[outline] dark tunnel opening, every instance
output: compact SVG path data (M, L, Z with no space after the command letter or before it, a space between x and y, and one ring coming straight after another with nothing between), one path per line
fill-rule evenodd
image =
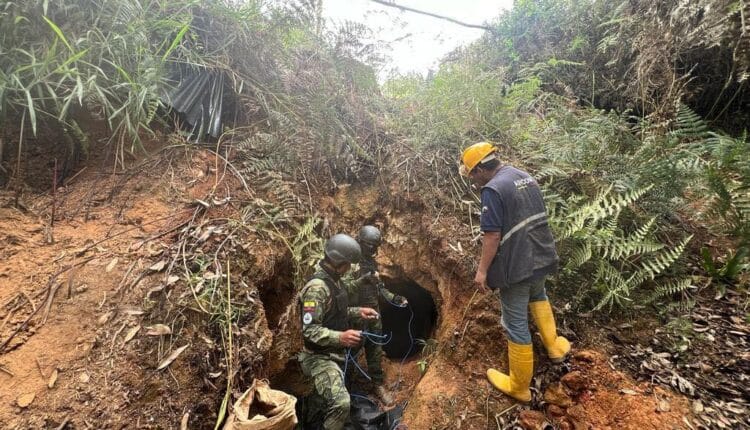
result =
M383 329L383 333L391 336L387 344L382 347L386 356L392 359L402 359L413 355L421 351L423 345L416 341L429 339L432 334L438 316L436 306L431 294L415 282L409 279L397 278L390 279L384 277L383 280L387 289L398 295L405 297L409 301L409 306L405 308L398 307L385 301L381 294L380 301L380 307Z

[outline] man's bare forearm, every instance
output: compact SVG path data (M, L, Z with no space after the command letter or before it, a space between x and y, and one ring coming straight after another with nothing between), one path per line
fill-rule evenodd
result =
M485 232L482 239L482 251L479 264L478 272L486 274L496 254L501 241L502 236L500 232Z

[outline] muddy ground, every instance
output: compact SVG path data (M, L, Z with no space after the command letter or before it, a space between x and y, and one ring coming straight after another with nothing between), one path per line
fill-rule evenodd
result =
M576 429L653 429L698 428L702 421L692 398L669 388L670 383L637 379L643 375L616 357L625 348L612 341L605 327L584 323L560 307L561 332L574 342L575 354L564 366L551 366L536 339L535 399L530 406L519 406L491 388L484 375L488 367L506 368L505 340L499 325L499 305L495 297L471 288L471 263L476 257L461 219L429 217L417 197L392 200L398 184L338 186L330 193L307 193L308 199L273 213L275 191L261 188L253 178L241 178L207 150L183 149L155 150L126 172L112 173L111 167L92 159L80 173L53 194L45 186L25 191L17 207L15 192L0 194L0 376L0 427L13 429L156 428L213 428L225 390L228 370L232 368L234 399L256 378L270 379L279 389L291 385L289 374L295 370L293 356L299 348L294 302L295 262L280 237L292 238L295 216L314 206L323 226L322 235L343 231L352 233L365 222L378 224L385 233L385 243L378 258L384 278L414 282L432 295L438 318L422 352L405 359L386 359L387 385L406 406L404 422L411 429L493 429L514 427ZM191 273L209 284L216 269L194 266L212 253L232 266L233 303L242 306L244 318L233 326L235 361L229 365L222 354L225 342L212 316L196 303L205 303ZM260 221L276 216L278 230ZM237 228L236 219L254 227ZM734 415L746 420L745 409Z

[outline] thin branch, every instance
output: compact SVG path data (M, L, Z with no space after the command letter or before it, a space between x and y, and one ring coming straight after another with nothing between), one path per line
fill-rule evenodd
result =
M467 23L457 20L453 18L429 12L420 10L405 6L394 3L389 1L383 0L370 0L374 2L385 6L397 8L403 11L407 11L425 15L444 20L448 21L455 24L467 27L480 29L484 30L489 31L494 34L497 34L493 28L481 25Z

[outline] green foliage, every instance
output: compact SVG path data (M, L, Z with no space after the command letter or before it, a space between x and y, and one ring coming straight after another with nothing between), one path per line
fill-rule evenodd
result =
M127 153L142 148L141 140L149 135L164 106L162 100L177 71L204 70L223 76L237 97L225 102L239 124L255 124L254 132L270 133L278 144L287 147L292 154L298 146L308 149L315 143L302 166L294 159L290 168L328 170L335 179L357 175L363 164L372 164L372 149L366 140L371 136L379 92L374 71L363 62L378 62L376 47L361 42L368 29L351 24L324 32L314 2L263 4L259 1L242 2L157 0L145 2L134 0L79 0L58 2L34 1L5 3L0 13L3 35L0 39L0 124L18 124L21 117L35 135L39 124L59 123L64 130L71 130L82 113L106 122L112 131L111 141L116 144L116 161L123 165Z
M584 303L588 303L596 310L615 305L625 306L639 293L652 281L662 275L671 275L668 271L683 252L690 237L672 247L668 247L655 238L652 231L656 218L652 218L640 225L631 221L628 229L623 226L620 219L624 211L649 191L651 187L612 195L612 185L588 200L585 196L570 195L566 200L557 195L556 185L554 181L545 187L551 226L558 242L558 247L562 254L564 265L559 283L563 291L567 291Z
M405 76L387 82L384 87L384 93L390 96L399 109L398 114L389 116L389 125L397 130L403 130L408 137L409 143L415 147L436 147L461 143L466 135L479 137L488 134L487 125L492 122L491 117L501 101L496 95L504 92L503 71L488 72L470 64L444 64L431 79L426 80L416 75Z
M456 158L466 144L482 139L498 140L504 156L513 164L527 168L543 185L543 190L564 268L557 282L559 290L580 307L595 310L652 303L662 299L678 299L685 304L691 300L681 258L691 237L675 217L688 205L705 205L707 211L685 214L698 220L712 212L710 224L741 239L747 230L748 150L746 140L712 132L707 122L684 104L677 105L674 121L661 122L572 105L569 99L545 92L545 73L538 67L532 76L507 86L502 75L481 75L496 82L483 82L484 87L496 90L473 97L482 88L469 85L446 85L458 70L471 70L476 76L483 70L474 56L468 55L445 64L433 78L404 77L386 84L386 92L396 107L391 124L417 146L416 159ZM454 165L446 160L441 174L421 176L421 180L429 184L436 207L445 207L444 190L449 190L455 201L474 205L478 198L456 174ZM708 205L694 201L696 196L709 196ZM459 107L461 98L465 95L469 108ZM465 211L466 206L453 206L458 211Z
M713 281L728 283L735 282L741 273L750 269L750 264L743 263L750 254L750 250L746 247L741 247L733 254L727 255L727 260L722 266L712 257L708 248L703 247L701 250L704 268Z
M429 339L415 339L416 344L421 347L421 359L416 363L421 375L425 374L428 368L430 360L438 353L439 349L439 345L436 339L431 338Z

